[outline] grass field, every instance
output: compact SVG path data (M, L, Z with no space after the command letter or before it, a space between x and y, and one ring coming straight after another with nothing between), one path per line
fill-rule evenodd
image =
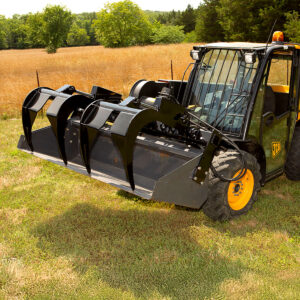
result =
M247 215L226 223L213 222L201 212L175 208L171 205L154 203L129 196L109 186L16 150L17 140L22 131L20 120L1 120L0 137L0 299L138 299L300 299L300 272L299 233L300 217L300 183L291 183L283 176L266 185L252 211ZM39 118L37 126L43 126L48 122Z
M79 89L88 90L93 83L127 94L134 81L143 77L148 79L169 78L169 61L173 58L175 78L179 78L189 60L188 55L191 45L177 45L109 50L98 47L60 49L57 55L46 55L42 50L0 51L0 104L2 116L18 116L17 119L0 120L0 299L271 299L300 299L300 183L289 181L283 176L267 184L260 193L258 201L247 215L226 223L213 222L200 211L180 209L171 205L143 200L129 195L107 185L16 150L17 141L22 132L19 110L23 99L30 89L35 87L35 69L39 68L41 85L57 88L65 83L72 83ZM37 128L49 123L46 119L39 118L36 122ZM111 65L105 67L103 60L112 59Z
M98 85L115 91L127 96L132 86L137 80L142 79L155 80L161 78L170 78L170 61L173 60L174 74L174 79L181 79L183 73L191 59L188 52L192 49L192 44L177 44L179 45L136 47L132 47L124 49L106 49L100 46L88 47L60 48L55 55L50 55L46 53L44 49L20 50L4 50L0 51L0 117L5 118L13 116L20 116L21 105L26 95L33 89L37 87L36 70L38 70L40 82L40 85L56 89L65 84L69 84L73 85L80 90L90 92L92 85Z

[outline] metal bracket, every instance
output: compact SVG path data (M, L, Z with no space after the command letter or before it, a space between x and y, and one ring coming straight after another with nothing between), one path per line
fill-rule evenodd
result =
M197 166L194 171L193 178L194 181L202 185L207 175L216 151L219 146L220 146L222 140L222 136L218 131L214 130L207 145L206 146Z

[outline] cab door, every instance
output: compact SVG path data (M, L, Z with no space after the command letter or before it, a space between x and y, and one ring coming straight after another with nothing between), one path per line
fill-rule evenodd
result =
M267 175L282 170L286 159L289 136L289 132L291 117L292 94L291 83L293 60L293 51L281 51L279 52L274 52L269 59L266 70L264 80L259 90L263 92L263 106L261 122L261 142L265 151L266 161L266 171Z

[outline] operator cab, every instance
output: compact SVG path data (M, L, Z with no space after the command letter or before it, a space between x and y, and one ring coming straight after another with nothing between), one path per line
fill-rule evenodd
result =
M259 62L258 55L252 50L254 45L243 43L219 43L215 44L209 44L200 49L202 56L194 68L193 83L190 90L188 107L197 117L224 132L235 134L241 133L243 123L249 102L249 98Z
M274 32L272 44L242 43L215 43L195 47L191 52L191 56L195 61L195 65L189 79L189 84L186 89L183 103L197 118L208 123L224 133L237 139L254 141L262 147L266 161L266 173L272 174L280 171L284 165L293 133L294 125L298 118L299 93L298 89L299 79L300 45L283 42L283 32Z

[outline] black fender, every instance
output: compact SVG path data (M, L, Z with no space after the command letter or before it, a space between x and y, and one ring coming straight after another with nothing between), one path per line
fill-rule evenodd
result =
M252 141L235 141L235 142L239 147L242 150L249 153L255 157L256 157L257 160L260 166L261 178L261 185L265 185L264 184L266 180L266 159L264 150L262 146L254 140L250 140Z

